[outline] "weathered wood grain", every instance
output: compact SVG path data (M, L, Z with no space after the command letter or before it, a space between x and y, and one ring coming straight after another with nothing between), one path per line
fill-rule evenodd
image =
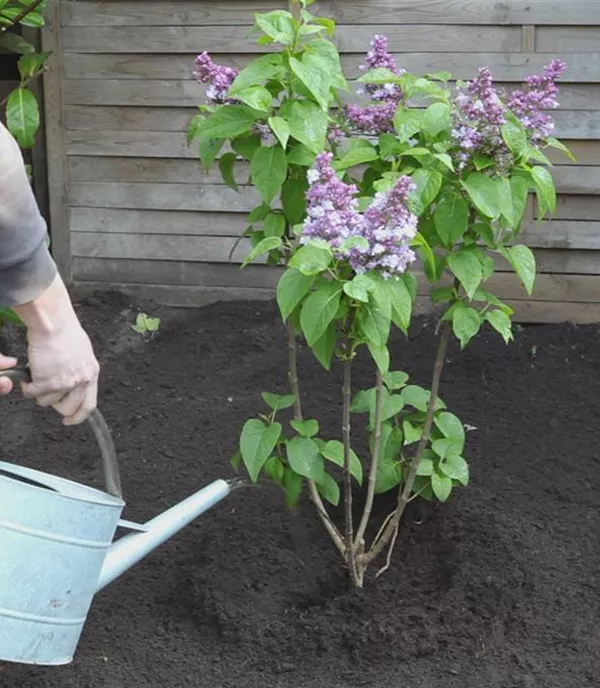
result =
M338 21L363 24L373 23L490 24L535 24L539 25L592 24L597 23L593 11L595 0L579 0L567 3L562 0L508 0L502 3L495 0L422 0L418 3L408 0L377 0L362 4L358 0L322 1L315 6L321 16L333 16ZM287 7L285 0L240 1L226 0L201 1L191 0L171 0L168 4L149 2L64 2L63 26L157 26L184 24L191 26L235 25L251 16L255 12L264 12Z
M536 39L536 50L540 53L566 53L573 52L597 54L600 50L600 26L557 26L555 27L540 27L537 32ZM590 4L590 11L595 16L596 24L600 22L597 3Z
M478 68L483 65L489 66L496 80L502 82L521 82L527 75L540 72L550 59L549 55L526 52L500 53L483 52L471 53L460 51L436 53L426 52L401 52L394 55L398 64L411 73L423 73L449 70L457 79L467 79L476 74ZM124 79L193 80L193 68L195 53L162 55L146 54L65 54L65 74L68 79ZM560 57L568 62L568 71L561 79L561 83L600 82L600 51L597 53L570 53L561 55L554 52L552 56ZM213 56L216 62L239 68L245 66L253 56L234 53L226 54L218 53ZM358 77L358 66L362 60L361 55L342 55L342 63L346 73L350 78Z
M273 51L278 49L276 45L258 46L255 35L249 36L249 27L242 25L220 27L217 31L210 27L194 26L168 25L157 27L139 26L133 32L130 27L64 27L63 32L64 51L72 53L198 53L204 50L211 52L227 52L228 48L237 53L252 53ZM517 52L521 50L521 31L519 27L505 26L448 26L439 32L433 32L430 25L426 23L410 26L403 25L339 26L336 42L342 52L365 53L373 35L384 30L389 39L391 51L404 50L411 53L421 50L426 44L429 52L448 52L454 50L464 52Z

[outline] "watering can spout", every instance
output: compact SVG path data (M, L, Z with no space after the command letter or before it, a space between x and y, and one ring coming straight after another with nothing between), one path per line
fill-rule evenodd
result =
M100 591L170 538L202 514L218 503L230 493L233 484L224 480L217 480L201 490L136 529L142 531L129 534L118 540L110 546L101 571L96 592ZM129 527L128 522L120 522L122 526Z

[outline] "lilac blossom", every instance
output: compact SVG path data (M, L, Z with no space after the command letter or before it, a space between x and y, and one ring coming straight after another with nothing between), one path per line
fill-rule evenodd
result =
M403 96L400 86L396 84L366 84L364 88L358 90L358 95L367 95L373 103L365 106L355 105L348 105L344 107L343 114L348 124L357 131L364 133L377 135L381 133L394 131L392 121L397 107ZM398 68L393 56L388 52L388 40L384 35L376 34L370 44L370 49L366 56L365 63L358 68L362 70L381 68L387 69L399 76L405 72Z
M554 129L554 123L552 117L541 110L555 109L558 105L556 98L559 90L556 81L566 72L566 64L560 60L556 59L548 64L541 75L533 75L526 79L527 86L526 90L518 90L513 92L508 106L530 133L533 142L538 142L551 136Z
M207 84L206 93L207 100L211 103L218 104L238 102L227 98L227 92L240 71L224 65L217 65L212 59L206 51L196 57L196 68L192 75L201 83Z
M309 182L307 219L304 224L301 242L305 243L311 239L324 239L329 243L338 259L347 260L358 275L376 269L386 278L397 276L405 271L408 265L415 260L415 254L409 247L409 241L415 236L417 229L417 217L408 210L408 196L415 188L410 178L403 176L389 192L376 194L373 202L361 216L358 210L356 186L344 183L337 176L331 165L333 154L324 152L318 155L313 166L306 174ZM355 238L363 241L351 242Z
M477 152L493 158L498 166L503 167L511 157L502 139L500 127L505 121L504 107L497 91L493 86L491 71L486 67L481 67L477 77L458 90L454 100L453 117L454 123L452 135L458 149L455 155L458 168L463 169Z

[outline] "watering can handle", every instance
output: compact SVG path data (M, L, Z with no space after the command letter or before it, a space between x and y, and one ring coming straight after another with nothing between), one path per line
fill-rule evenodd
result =
M88 418L88 423L92 430L101 454L106 488L107 492L116 497L122 498L120 474L114 443L110 431L104 418L99 410L95 409ZM6 377L14 381L31 382L31 373L28 367L24 366L19 366L14 368L0 372L0 377Z

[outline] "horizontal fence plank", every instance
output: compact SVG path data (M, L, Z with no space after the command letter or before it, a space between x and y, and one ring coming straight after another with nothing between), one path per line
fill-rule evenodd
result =
M194 80L193 74L195 53L185 54L156 55L150 54L65 54L64 59L64 71L66 79L121 79ZM395 55L398 65L410 72L420 74L439 71L450 71L457 79L468 79L476 75L478 68L485 65L491 69L494 79L501 82L520 82L528 75L541 72L550 59L550 55L533 53L469 53L461 51L447 53L419 52L402 52ZM571 53L560 55L553 54L567 62L568 69L560 83L600 82L600 50L596 53ZM223 54L213 54L215 62L239 68L245 66L253 55ZM363 58L356 55L342 55L342 63L347 75L351 78L358 77L358 67Z
M108 157L70 156L69 161L69 177L74 182L94 181L99 182L135 182L196 184L205 183L217 184L223 183L219 171L215 165L206 173L197 160L189 159ZM559 192L572 195L600 195L600 166L589 167L584 171L577 165L556 166L551 172ZM239 161L234 168L235 177L240 184L247 182L249 169L248 163Z
M255 36L249 36L249 27L242 25L220 27L217 31L211 27L168 25L157 27L139 26L133 31L128 27L67 27L63 29L63 48L66 53L191 53L204 51L227 52L228 45L234 51L252 53L279 50L276 45L258 46ZM433 31L427 23L408 26L400 24L383 26L374 24L369 26L340 26L335 37L341 52L365 53L373 34L384 32L388 37L391 51L415 52L421 50L423 45L427 45L428 52L519 52L521 48L521 28L514 26L445 26L443 31Z
M600 196L594 196L562 195L558 200L556 212L552 215L555 220L600 220Z
M109 79L99 81L95 79L67 79L64 83L64 97L66 105L78 105L160 107L185 107L194 108L204 102L204 88L193 80L171 80L141 79L131 80ZM560 108L566 110L583 110L596 111L600 110L600 84L563 84L560 93ZM343 93L344 101L355 101L354 93Z
M61 2L61 25L68 27L103 26L164 26L168 25L237 26L242 21L251 24L254 12L266 12L278 9L287 9L287 0L201 0L189 0L185 1L171 0L167 3L157 2L137 2Z
M214 286L227 287L274 288L281 274L281 269L265 266L251 265L241 269L237 264L207 263L183 261L107 259L94 259L78 257L74 261L74 274L78 280L149 284L157 283L174 286ZM537 276L534 294L530 300L577 302L597 302L600 289L600 275L542 275ZM514 274L498 272L488 282L489 289L506 299L522 300L527 298L521 284ZM419 294L427 293L426 280L418 273Z
M70 202L72 206L158 210L176 210L226 212L246 212L262 202L258 193L253 187L241 187L239 193L225 186L204 184L196 186L181 184L160 184L97 182L72 182L70 186Z
M510 0L504 3L493 0L420 0L419 4L411 0L372 0L366 4L354 0L323 1L316 5L319 16L332 16L338 21L363 24L376 22L405 24L418 23L443 24L536 24L540 25L593 24L598 20L594 16L594 0L577 0L567 3L562 0ZM287 7L285 0L242 1L224 0L172 0L168 3L144 2L64 2L62 8L62 26L161 26L182 24L203 26L236 25L256 12L264 12Z
M177 286L206 286L227 287L274 288L281 273L280 269L264 265L249 265L242 269L239 264L157 260L135 260L75 257L73 263L73 270L76 279L102 282L132 282L144 284L163 284Z
M460 23L471 24L595 24L598 20L596 14L596 0L573 0L567 3L562 0L508 0L501 2L494 0L421 0L417 2L411 0L320 0L315 7L323 16L329 16L342 23L368 24L373 22L390 23L413 23L426 22L432 24Z
M247 228L246 214L240 213L226 213L160 210L150 210L85 207L73 207L71 211L70 226L73 231L94 233L147 234L165 234L185 236L240 236Z
M127 259L133 261L139 259L154 259L180 261L225 262L241 263L251 248L247 240L239 241L232 237L203 237L170 235L164 234L159 235L121 234L101 233L99 234L71 231L71 246L73 256L93 258L110 258Z
M600 50L600 26L559 26L555 27L539 27L536 32L536 51L542 53L567 53L572 52L597 54ZM600 23L599 12L600 8L596 2L593 11L596 19L596 23Z
M249 243L245 240L238 243L236 237L194 236L182 236L163 234L126 234L81 232L73 231L71 236L73 256L96 258L197 261L218 263L241 262L249 250ZM539 273L568 274L600 274L600 252L579 249L535 248ZM497 270L504 271L510 270L503 259L497 258Z

